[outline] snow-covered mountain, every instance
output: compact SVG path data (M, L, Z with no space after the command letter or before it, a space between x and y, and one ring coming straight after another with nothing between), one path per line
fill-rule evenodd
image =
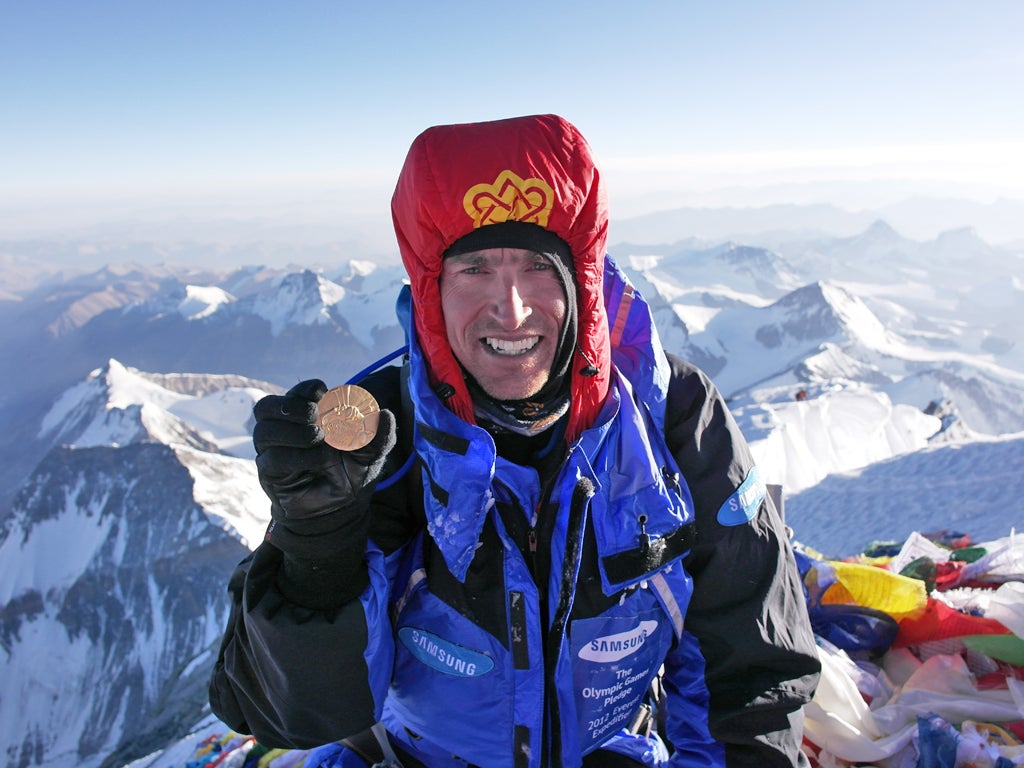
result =
M855 237L787 243L774 250L730 244L708 247L689 241L679 248L631 247L620 257L653 307L664 345L703 366L725 395L772 482L781 484L789 495L810 487L832 473L849 471L950 438L949 426L928 411L948 402L960 436L1024 432L1024 329L1012 319L1024 306L1022 255L988 246L969 231L950 232L928 243L908 240L880 221Z
M211 655L226 620L224 590L230 570L263 535L267 503L255 475L249 435L252 403L275 387L235 376L143 374L112 360L60 397L43 419L40 438L52 447L19 490L0 530L0 679L0 738L7 765L99 766L116 754L138 755L192 724L204 705Z
M244 268L227 271L174 267L111 266L89 274L25 276L0 291L0 359L7 374L0 407L0 744L9 767L119 766L168 742L202 720L212 650L224 623L226 575L263 533L268 509L251 464L251 403L312 375L337 384L404 342L392 311L403 275L398 268L354 259L333 270ZM910 240L878 221L850 237L713 243L687 239L668 246L633 241L610 249L651 305L665 347L700 364L723 390L769 481L784 486L787 519L797 539L822 551L851 552L874 539L903 537L913 530L962 527L980 537L1003 536L1021 520L1024 442L1024 327L1016 320L1024 306L1024 254L988 245L966 229L925 241Z
M224 272L178 267L111 266L64 280L45 279L0 302L0 361L4 362L5 386L0 396L0 458L0 507L43 456L36 438L40 417L61 393L112 357L140 370L167 372L201 372L242 375L287 387L314 371L328 382L339 381L378 358L378 349L394 349L404 342L394 318L394 300L404 275L399 269L352 261L331 272L273 270L255 267Z

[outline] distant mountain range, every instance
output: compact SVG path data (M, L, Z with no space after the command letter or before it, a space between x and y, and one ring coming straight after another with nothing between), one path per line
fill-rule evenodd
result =
M397 264L398 254L387 204L390 193L380 193L380 215L357 214L347 202L325 198L314 201L300 225L292 208L282 214L229 218L203 218L196 215L141 214L129 221L109 221L58 230L26 231L11 239L0 239L0 261L5 277L0 293L34 280L39 273L91 271L104 264L183 264L226 269L258 264L279 268L327 268L355 259ZM863 191L841 184L835 187L825 185L774 190L727 190L723 198L747 203L721 204L722 195L713 195L708 204L679 207L661 191L642 197L642 204L612 205L612 211L647 211L614 217L609 224L613 254L625 243L665 245L685 237L708 246L728 240L770 247L797 240L853 237L877 221L885 221L911 240L930 241L944 231L971 227L987 242L1007 248L1024 249L1024 200L1003 197L987 202L965 198L923 196L915 189L891 190L889 203L855 204L851 201L868 199ZM846 205L817 202L766 203L779 200L849 199Z
M251 462L251 406L259 396L313 376L338 384L404 342L392 309L403 275L399 266L347 259L330 268L212 267L113 265L92 271L61 274L40 264L15 274L0 296L0 358L7 376L0 403L0 705L0 747L10 768L113 768L157 749L204 718L205 684L225 616L227 574L261 536L269 513ZM989 504L957 457L979 456L1004 492L1022 494L1020 474L993 476L994 465L1020 466L1024 427L1024 255L960 228L926 241L908 239L881 221L849 235L719 241L673 237L621 243L611 251L651 304L664 346L700 364L723 390L769 480L784 485L797 539L804 528L816 548L839 547L865 535L828 520L883 526L863 509L885 508L885 496L855 497L846 478L859 473L896 499L900 468L913 475L911 493L939 518L955 499L958 525L985 511L987 530L1009 530L1015 513L1009 502ZM890 513L884 534L894 536L913 521ZM46 248L8 254L8 263L24 265Z
M988 203L962 199L907 197L899 202L870 208L852 209L829 204L779 204L739 207L687 207L670 209L613 221L611 231L614 242L670 242L682 232L707 242L726 240L752 241L767 245L799 239L854 236L876 221L885 221L911 239L928 241L949 229L972 228L989 242L1019 249L1024 242L1024 200L1002 198Z

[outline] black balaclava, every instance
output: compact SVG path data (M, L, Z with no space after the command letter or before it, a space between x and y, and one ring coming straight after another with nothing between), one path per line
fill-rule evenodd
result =
M566 315L548 380L538 393L524 400L497 400L487 394L467 372L463 371L478 417L499 427L523 435L537 434L547 429L567 412L570 396L570 367L575 349L578 321L577 296L572 254L568 245L554 233L535 224L515 220L481 227L458 239L445 251L444 256L460 255L490 248L520 248L543 255L554 266L563 286L566 298Z

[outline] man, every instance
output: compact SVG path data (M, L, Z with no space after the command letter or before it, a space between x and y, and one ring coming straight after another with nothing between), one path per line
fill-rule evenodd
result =
M315 416L326 387L315 379L257 404L254 438L261 481L273 504L268 537L232 578L233 609L211 686L212 708L227 724L268 744L303 748L348 738L343 765L506 766L801 765L801 707L812 695L819 668L801 586L781 521L723 399L699 370L662 350L647 306L605 252L607 209L601 178L583 136L562 118L550 115L428 129L413 142L391 205L400 249L411 283L398 302L410 345L405 365L384 367L360 383L380 401L380 425L369 446L345 453L326 446Z

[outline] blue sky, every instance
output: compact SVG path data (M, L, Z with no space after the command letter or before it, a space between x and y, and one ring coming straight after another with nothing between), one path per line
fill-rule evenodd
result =
M197 1L0 0L0 236L132 215L241 216L289 209L314 216L312 199L329 199L359 215L386 217L387 196L411 139L428 125L551 111L567 116L587 135L609 178L614 215L672 203L729 203L729 191L808 184L812 181L902 179L984 195L1024 195L1024 8L1019 0L810 2L519 2L514 3L212 0Z

